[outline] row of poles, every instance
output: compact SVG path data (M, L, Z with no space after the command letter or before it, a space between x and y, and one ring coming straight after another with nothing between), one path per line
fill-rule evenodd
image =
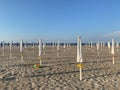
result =
M42 42L42 40L39 40L38 44L39 54L40 59L42 56L42 49L45 50L46 44L45 42ZM23 41L21 40L19 44L20 48L21 59L23 62ZM10 50L10 59L12 59L12 51L13 43L11 40L9 44ZM1 42L3 43L1 44L3 56L5 56L5 42ZM59 42L57 43L53 43L52 46L53 47L57 46L57 51L59 51L60 47L60 43ZM64 48L64 52L66 47L70 47L70 44L68 43L64 43L63 48ZM35 43L33 43L32 46L33 50L35 46ZM24 44L24 48L27 48L27 46L28 45ZM41 66L41 62L40 60L40 64Z
M78 36L77 43L77 64L78 62L77 66L79 67L80 77L80 82L82 79L82 70L83 66L82 62L83 62L82 54L82 50L81 45L82 47L81 40L80 36ZM115 56L115 52L114 47L115 46L114 43L114 39L112 39L112 46L111 46L109 41L108 43L108 48L110 51L110 45L111 47L111 53L112 57L113 65L115 64L115 59L114 61ZM99 45L100 47L99 41L96 45L97 47L97 51L99 51ZM118 47L119 45L117 42L116 46ZM92 45L92 44L91 43L91 45Z
M82 79L82 69L83 65L82 64L83 60L82 55L82 47L81 38L82 37L78 36L77 43L77 61L80 73L80 82ZM45 42L42 42L42 40L39 40L39 46L38 44L39 52L39 59L40 63L39 61L40 65L41 67L42 65L42 48L45 49L45 44L46 46ZM112 47L110 44L110 42L108 42L108 49L110 49L110 45L111 46L111 51L113 62L113 66L115 62L114 61L115 54L114 47L114 39L112 39ZM23 41L20 42L20 47L21 59L23 62ZM10 43L10 60L12 57L12 40ZM98 52L99 50L100 45L99 41L96 45L97 49ZM57 51L59 51L60 44L58 41L57 46ZM5 45L3 42L3 54L4 56ZM66 44L64 42L64 48L66 48ZM120 44L116 44L117 48L119 45ZM53 48L55 45L56 44L53 44ZM90 46L92 47L92 42ZM34 45L33 43L33 47L34 49ZM25 46L26 48L26 45Z

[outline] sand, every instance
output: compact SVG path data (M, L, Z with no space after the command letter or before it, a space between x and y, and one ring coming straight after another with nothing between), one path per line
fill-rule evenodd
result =
M5 56L3 56L1 48L0 50L0 90L120 90L120 49L115 49L115 63L113 66L112 62L112 58L107 47L102 47L100 50L100 54L98 57L96 47L93 47L91 50L90 48L86 46L82 46L83 58L83 65L82 74L83 78L81 82L79 79L79 68L76 67L76 51L76 46L72 46L68 47L66 47L65 51L64 49L61 45L60 50L57 54L57 47L52 48L54 47L47 46L44 51L42 51L42 59L43 68L33 68L33 64L39 63L38 56L38 46L35 47L35 50L33 50L32 46L27 46L27 48L24 48L23 55L23 62L21 59L21 55L19 51L19 47L14 46L12 49L12 59L10 59L9 47L5 47Z

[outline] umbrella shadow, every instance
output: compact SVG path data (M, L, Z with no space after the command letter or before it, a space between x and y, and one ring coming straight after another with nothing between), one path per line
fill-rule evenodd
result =
M79 72L79 69L78 71L74 71L62 72L52 73L42 74L29 76L24 76L27 77L34 77L45 76L43 77L47 76L58 75L69 74Z
M71 74L75 73L79 73L79 70L76 70L74 71L61 72L53 73L42 74L34 75L30 76L32 75L28 76L24 76L27 77L35 77L44 76L45 77L46 76L59 75ZM82 71L84 72L85 71L89 71L96 70L109 69L107 68L97 68L95 69L87 69Z
M10 78L6 78L0 79L0 81L9 81L16 80L16 78L14 77L8 77Z
M91 71L96 70L94 71L100 70L109 69L109 67L105 68L99 68L87 69L83 69L83 71Z
M85 61L82 63L99 63L111 61L112 60L103 60L99 61Z

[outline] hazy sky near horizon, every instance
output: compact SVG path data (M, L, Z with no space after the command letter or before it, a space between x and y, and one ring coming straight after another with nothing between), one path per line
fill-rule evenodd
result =
M88 41L107 40L111 40L111 38L114 38L120 40L120 1L118 0L0 0L0 40L5 40L7 41L12 40L14 41L23 39L24 40L37 40L41 38L44 40L49 41L75 41L77 39L77 35L81 35L82 39L84 42Z

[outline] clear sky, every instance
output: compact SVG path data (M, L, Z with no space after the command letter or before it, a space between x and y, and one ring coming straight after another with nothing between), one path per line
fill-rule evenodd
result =
M119 38L120 40L120 1L118 0L0 0L0 40L4 40L8 41L11 40L15 41L23 39L24 40L37 40L41 38L47 41L76 41L77 36L78 34L82 36L82 40L85 42L87 41L108 40L112 38L112 37Z

